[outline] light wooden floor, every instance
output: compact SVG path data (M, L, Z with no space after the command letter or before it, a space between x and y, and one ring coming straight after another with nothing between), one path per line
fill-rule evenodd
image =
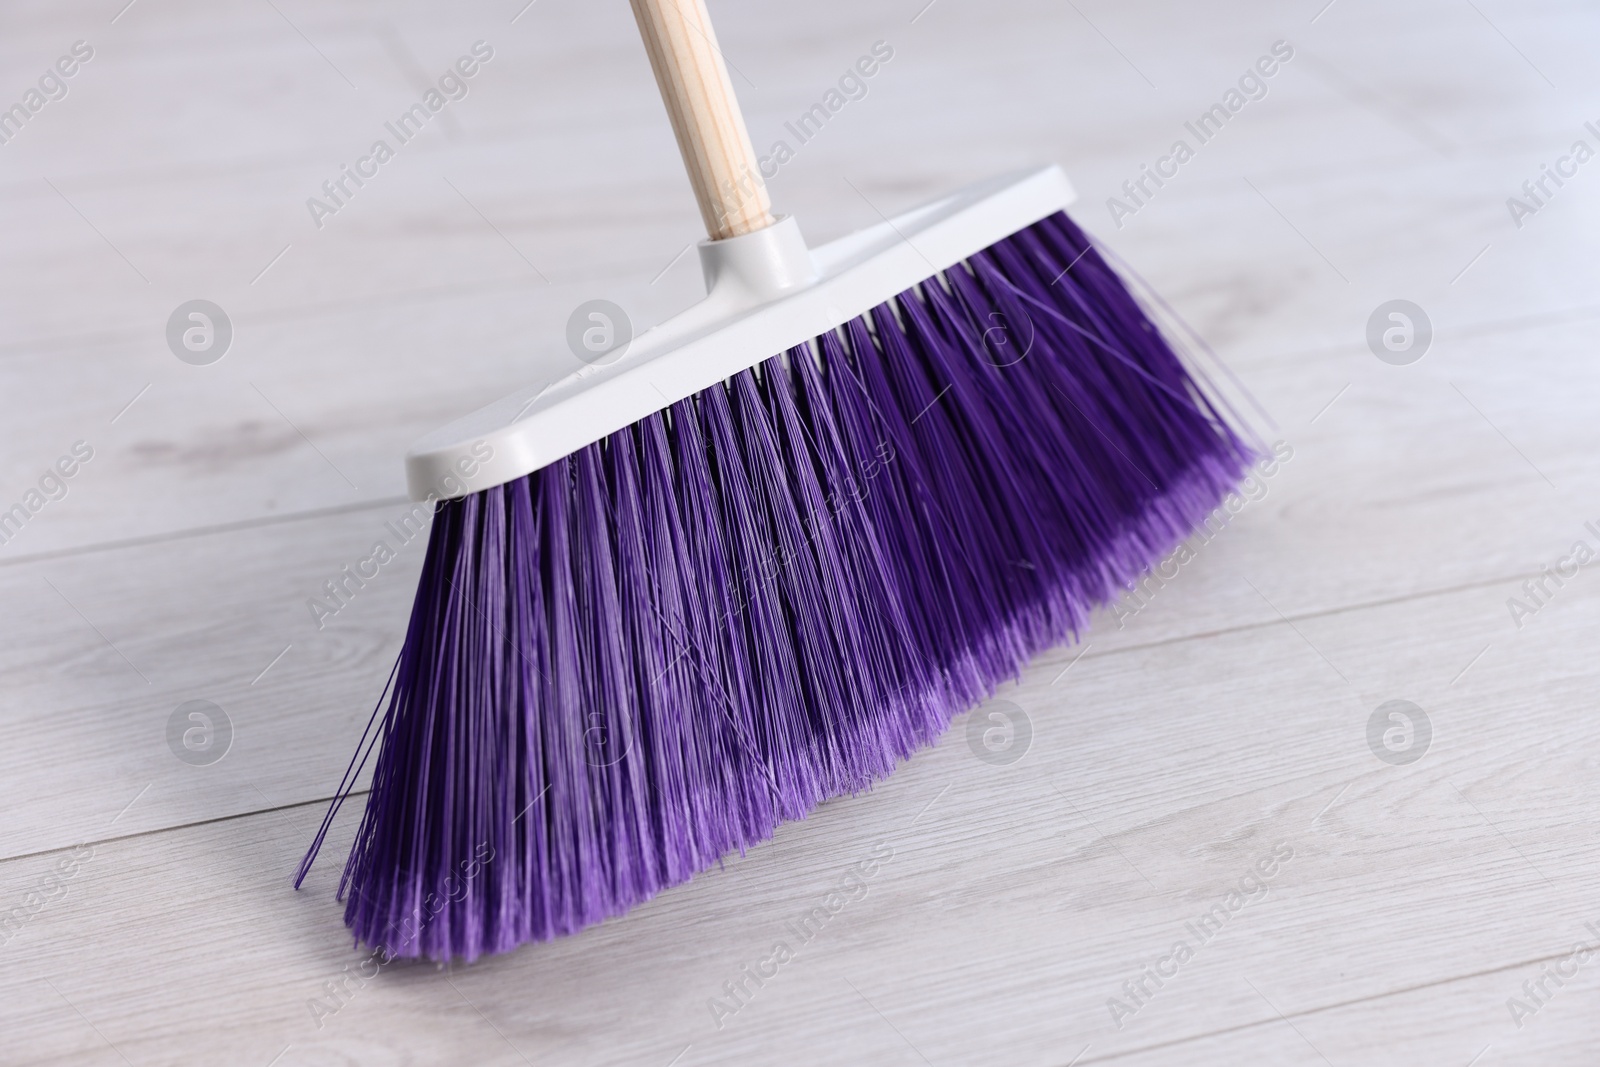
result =
M1031 747L1009 766L975 759L965 721L871 795L831 803L755 852L584 935L450 971L394 965L364 983L331 894L356 811L342 819L305 891L288 884L396 653L422 552L414 544L320 631L305 604L402 512L401 453L423 431L561 365L567 313L593 296L620 301L643 327L697 295L697 218L626 4L559 0L440 3L100 1L9 5L0 22L0 107L9 106L79 39L94 55L0 152L0 510L18 502L80 440L94 455L0 551L0 948L0 1063L65 1065L714 1064L1592 1064L1600 1034L1600 943L1598 576L1581 569L1517 627L1507 599L1600 527L1599 162L1588 162L1518 228L1505 202L1600 124L1599 15L1591 4L1495 0L1148 3L940 0L714 4L756 142L764 149L880 39L894 57L773 182L774 200L821 240L991 173L1054 159L1084 195L1075 214L1170 300L1260 400L1262 433L1294 449L1254 502L1131 618L1103 617L1082 647L1053 651L1002 696L1032 720ZM478 39L495 52L455 101L318 230L304 205ZM1120 230L1105 205L1280 39L1295 53L1229 124ZM719 1027L712 1000L870 856L891 854L814 939ZM1367 317L1396 297L1424 307L1436 334L1421 362L1392 367L1367 348ZM167 349L167 317L194 297L219 303L235 330L221 362L191 367ZM234 736L220 762L189 766L168 747L168 719L190 699L223 708ZM1387 700L1414 701L1432 728L1421 759L1395 766L1368 748L1368 718ZM1228 896L1272 853L1281 858L1247 903ZM1220 903L1229 921L1203 943L1190 926Z

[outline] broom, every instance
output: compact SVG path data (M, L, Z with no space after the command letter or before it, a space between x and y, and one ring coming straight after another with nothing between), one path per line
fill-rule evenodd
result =
M577 932L770 837L777 825L885 776L1047 647L1077 637L1093 607L1112 600L1199 524L1255 460L1083 232L1061 212L1074 195L1056 167L992 180L813 250L790 217L775 218L702 0L631 0L710 238L700 245L706 300L548 388L529 388L423 439L407 457L409 492L435 507L420 584L396 667L294 884L300 886L339 808L377 746L370 796L339 889L349 929L387 957L466 958Z

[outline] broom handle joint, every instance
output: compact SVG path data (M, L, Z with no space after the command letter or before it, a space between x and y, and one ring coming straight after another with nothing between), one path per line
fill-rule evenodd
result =
M767 191L703 0L630 0L649 58L710 237L721 240L760 230L774 223Z

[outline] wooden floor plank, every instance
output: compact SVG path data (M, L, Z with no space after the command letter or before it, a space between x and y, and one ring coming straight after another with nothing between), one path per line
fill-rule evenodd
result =
M220 123L197 164L120 177L44 166L75 143L102 145L109 134L87 122L126 122L86 80L70 111L40 114L38 145L20 141L15 187L0 209L15 252L0 263L0 287L19 295L0 336L12 387L0 392L0 414L18 435L0 463L7 484L24 485L76 439L107 443L74 504L40 520L55 546L81 543L110 526L143 534L400 492L399 454L422 431L554 368L576 366L559 342L569 308L604 287L649 323L696 295L696 272L688 256L652 285L693 233L668 137L650 154L627 148L657 119L630 40L587 59L607 80L609 149L560 141L584 130L553 117L563 104L538 85L486 83L460 106L490 109L453 138L430 130L394 174L320 232L298 216L333 158L383 113L310 105L298 94L261 99L259 121ZM936 137L910 116L945 101L941 64L967 26L921 22L903 54L849 122L783 170L780 190L817 238L835 235L993 169L1060 156L1084 192L1076 213L1144 274L1226 355L1246 363L1312 345L1360 346L1367 314L1398 294L1422 302L1443 336L1535 311L1554 316L1592 305L1593 258L1572 256L1572 225L1600 193L1576 182L1522 231L1503 211L1541 145L1561 145L1582 132L1582 109L1526 107L1534 90L1497 69L1505 114L1475 111L1477 126L1464 127L1455 95L1436 91L1427 103L1462 150L1444 157L1374 119L1369 105L1288 64L1270 94L1121 230L1103 208L1137 163L1161 150L1229 68L1221 56L1179 64L1165 93L1131 96L1129 112L1089 134L1078 108L1033 108L996 126L993 105L944 108L946 132ZM167 352L161 328L177 303L204 292L224 305L237 325L235 348L215 367L186 367ZM352 67L402 104L412 89L376 30L334 13L329 31L350 40ZM190 84L290 63L297 36L262 38L252 22ZM105 45L105 74L165 92L163 53ZM952 172L949 137L980 134L1032 147ZM482 77L552 78L569 70L544 61L561 50L544 37L537 54L486 67ZM1382 62L1333 32L1303 47L1371 78ZM1247 5L1185 28L1259 51L1240 29L1259 14ZM1430 73L1455 89L1484 75L1442 44ZM804 51L780 63L776 84L791 92L820 76L819 59ZM619 27L558 7L561 28L600 42ZM472 200L523 252L517 253L445 184L469 173ZM550 162L575 155L635 183L626 188ZM1029 48L1085 46L1064 28L1028 35ZM1477 48L1484 27L1471 11L1449 22ZM319 145L288 164L275 146L296 136ZM124 246L153 282L146 286L105 243ZM242 89L230 83L204 106L230 108ZM297 249L254 285L254 276L288 243ZM93 301L62 301L49 294L87 286ZM1494 246L1461 280L1455 276L1484 245ZM113 427L107 423L149 384L150 389ZM900 137L864 153L857 146L888 134ZM314 83L296 89L314 99L330 87ZM128 105L170 106L132 93ZM541 283L523 255L554 281Z
M420 537L403 547L396 533L410 505L395 502L296 521L0 566L0 591L32 625L0 649L9 684L0 700L11 712L0 728L5 812L0 817L0 855L16 855L69 844L131 791L151 784L152 796L128 817L127 830L152 829L326 796L341 773L391 667L422 560ZM1600 371L1579 361L1588 337L1577 323L1463 343L1437 364L1398 369L1342 352L1251 375L1268 410L1282 412L1293 455L1260 477L1243 509L1212 537L1193 540L1193 559L1174 560L1098 620L1081 645L1044 656L1034 673L1054 679L1080 654L1091 658L1122 648L1321 615L1448 589L1473 587L1494 594L1471 622L1475 639L1449 671L1463 670L1475 653L1506 656L1523 635L1505 604L1526 577L1561 558L1599 517L1574 507L1600 481L1591 412L1600 388ZM211 700L231 716L237 746L214 768L185 767L172 757L164 731L180 703ZM332 619L316 619L307 604L380 539L400 553ZM61 778L49 758L61 732L71 735L82 776ZM48 530L28 528L9 547L51 543ZM1306 413L1346 386L1336 405L1308 426ZM1518 372L1504 371L1506 350L1527 351ZM1536 471L1501 434L1501 428L1539 460ZM1544 382L1559 372L1567 385L1554 399ZM1491 425L1466 395L1495 411ZM1523 620L1529 635L1538 634L1543 619ZM1540 470L1566 488L1553 491Z
M894 1032L873 1033L862 996L935 1062L1060 1062L1059 1051L1092 1043L1097 1058L1276 1019L1248 983L1288 1015L1362 1001L1455 976L1523 966L1567 949L1594 912L1593 801L1569 788L1600 755L1600 727L1566 712L1595 688L1593 660L1581 653L1600 618L1600 589L1575 588L1543 618L1543 638L1450 684L1451 667L1475 641L1471 619L1496 597L1476 590L1311 621L1300 634L1286 624L1086 659L1061 693L1040 672L1002 695L1033 718L1032 750L1009 768L983 764L968 750L962 726L870 795L831 803L766 846L599 929L464 969L453 982L513 1042L558 1062L624 1062L651 1056L664 1037L695 1045L692 1062L735 1062L776 1041L817 1062L862 1046L892 1054ZM42 910L14 938L6 999L30 1034L66 1034L39 1005L48 976L68 998L98 1004L105 1036L135 1060L158 1044L162 998L203 989L233 1028L198 1048L258 1051L285 1043L354 1042L364 1057L466 1042L493 1057L500 1040L429 967L392 968L318 1030L306 1001L352 957L329 897L348 819L305 893L291 894L284 880L321 811L313 806L99 845L61 901ZM880 842L894 851L860 901L718 1031L708 1004L721 987ZM1291 848L1268 885L1118 1029L1106 1004L1241 882L1264 853ZM1377 702L1399 696L1419 702L1434 725L1430 750L1409 767L1383 764L1367 749L1366 719ZM4 863L5 893L17 899L57 861L54 855ZM159 992L128 981L158 943L170 960ZM100 968L74 985L68 968L92 944ZM850 1019L843 1029L817 1030L823 1016Z

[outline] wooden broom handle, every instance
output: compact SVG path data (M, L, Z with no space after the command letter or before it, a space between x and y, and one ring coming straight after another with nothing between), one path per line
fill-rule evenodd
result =
M760 230L774 223L767 191L703 0L630 0L649 57L710 237L724 239Z

